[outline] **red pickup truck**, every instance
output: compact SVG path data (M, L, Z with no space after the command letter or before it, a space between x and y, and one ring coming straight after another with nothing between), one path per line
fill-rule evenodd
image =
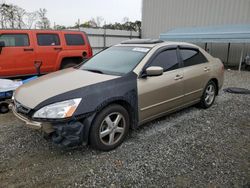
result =
M37 66L41 65L40 70L41 74L43 74L74 66L80 63L85 59L92 57L92 49L88 40L87 36L84 32L78 31L71 31L41 30L0 30L0 78L15 77L33 75L37 73Z

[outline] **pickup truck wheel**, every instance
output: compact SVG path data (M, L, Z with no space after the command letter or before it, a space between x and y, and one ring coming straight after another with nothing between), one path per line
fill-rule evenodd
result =
M69 61L64 63L63 64L61 68L62 69L64 69L76 66L78 64L72 61Z
M108 151L113 149L117 147L122 143L126 136L128 132L129 128L129 115L126 109L119 105L110 105L102 110L97 116L95 119L93 124L91 128L90 137L90 143L92 147L99 150Z
M0 103L0 113L5 114L3 113L8 113L9 111L8 105L10 104L7 103Z
M209 81L204 90L199 105L200 107L205 109L210 107L214 103L217 91L217 88L215 83L213 82L215 81Z

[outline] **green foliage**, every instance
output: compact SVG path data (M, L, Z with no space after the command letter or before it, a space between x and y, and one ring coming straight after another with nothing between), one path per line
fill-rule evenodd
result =
M43 8L41 8L37 11L31 12L27 12L22 8L18 6L10 4L9 4L4 3L0 4L0 28L5 29L9 28L14 29L29 29L33 28L40 29L50 29L50 22L48 18L47 17L47 10ZM141 21L137 21L133 22L129 21L129 18L125 17L123 20L123 23L117 23L103 24L104 20L102 17L99 16L95 18L92 18L88 21L83 22L85 23L80 23L80 21L76 22L74 26L68 27L67 27L63 25L56 25L55 24L54 29L60 30L67 29L79 29L80 27L89 28L102 28L120 30L124 30L135 31L140 32L141 28Z
M111 24L106 24L102 27L104 28L109 29L126 30L140 32L141 28L141 21L136 21L134 22L128 21L122 24L120 23L115 22L117 23Z

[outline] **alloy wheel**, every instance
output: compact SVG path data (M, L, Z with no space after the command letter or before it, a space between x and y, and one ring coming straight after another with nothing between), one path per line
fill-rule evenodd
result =
M211 105L213 103L215 96L215 90L214 85L211 84L207 86L205 93L205 101L207 105Z
M100 127L99 134L100 139L103 144L108 145L113 145L120 141L120 140L123 136L125 132L126 122L124 117L121 113L117 112L115 112L106 116L102 122Z

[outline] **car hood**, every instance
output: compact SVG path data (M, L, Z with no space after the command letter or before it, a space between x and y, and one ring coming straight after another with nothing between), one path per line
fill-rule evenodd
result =
M49 74L41 77L28 83L21 86L15 91L14 97L16 101L27 107L32 109L42 102L47 99L66 92L85 87L91 85L103 82L117 78L119 78L119 76L108 75L96 73L91 72L72 68L71 68Z

